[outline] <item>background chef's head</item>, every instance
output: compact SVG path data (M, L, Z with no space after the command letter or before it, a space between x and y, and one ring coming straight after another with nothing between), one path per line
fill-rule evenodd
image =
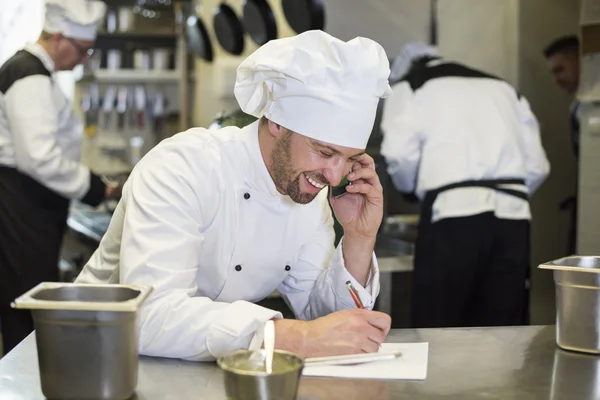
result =
M439 58L439 52L436 47L420 42L413 42L404 45L397 57L396 57L392 63L390 77L390 81L396 81L400 79L408 73L415 62L427 58Z
M105 3L101 1L83 0L46 0L46 7L43 31L38 42L44 47L54 62L56 70L69 70L81 63L92 53L94 44L96 38L98 25L105 15L106 7Z
M369 39L359 37L347 42L342 41L322 31L314 30L284 39L273 40L262 46L241 63L237 70L237 77L234 92L241 109L246 113L262 119L259 125L259 138L266 164L279 192L286 194L299 203L309 203L326 185L337 185L350 170L357 157L363 153L372 130L379 98L388 96L391 92L388 82L389 62L384 49L377 43Z

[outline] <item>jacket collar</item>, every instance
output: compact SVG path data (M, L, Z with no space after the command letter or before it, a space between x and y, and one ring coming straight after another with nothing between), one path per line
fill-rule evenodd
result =
M41 60L45 68L51 73L55 73L55 65L53 61L46 51L43 47L36 43L31 43L26 45L24 49L35 56Z
M273 196L286 197L279 192L266 166L259 146L258 131L259 121L255 121L255 122L243 128L242 128L244 140L249 154L248 184L255 189L268 195Z

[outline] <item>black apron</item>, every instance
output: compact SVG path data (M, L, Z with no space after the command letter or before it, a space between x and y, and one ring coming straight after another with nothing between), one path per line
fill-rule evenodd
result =
M0 306L6 306L17 297L42 281L59 281L58 264L61 244L66 227L70 201L47 188L30 177L11 167L0 166Z
M529 220L504 220L496 218L493 212L461 218L451 218L432 223L433 204L440 193L456 188L485 187L528 201L527 193L517 190L503 187L503 185L525 184L524 180L519 178L500 179L456 182L427 192L421 204L419 235L415 249L415 268L413 276L413 328L438 327L508 325L528 324L529 291L527 287L530 275L529 260Z
M506 179L476 180L465 181L446 185L434 190L426 192L425 196L421 204L420 224L424 223L427 225L431 224L432 213L433 205L438 195L444 192L452 189L473 187L488 188L520 198L524 200L528 200L528 195L524 192L512 189L502 187L501 185L516 184L526 185L524 179L514 178L508 178Z

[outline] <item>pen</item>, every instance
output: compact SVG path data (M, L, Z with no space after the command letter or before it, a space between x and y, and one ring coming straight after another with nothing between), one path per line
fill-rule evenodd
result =
M351 282L352 281L347 281L346 284L351 296L356 304L357 308L363 309L365 308L357 292L354 288Z

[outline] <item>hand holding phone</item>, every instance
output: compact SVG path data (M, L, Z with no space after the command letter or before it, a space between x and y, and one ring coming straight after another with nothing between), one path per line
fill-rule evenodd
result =
M338 198L348 193L346 189L346 185L351 185L352 183L348 181L347 176L344 176L341 181L339 185L332 188L332 195L334 198Z

